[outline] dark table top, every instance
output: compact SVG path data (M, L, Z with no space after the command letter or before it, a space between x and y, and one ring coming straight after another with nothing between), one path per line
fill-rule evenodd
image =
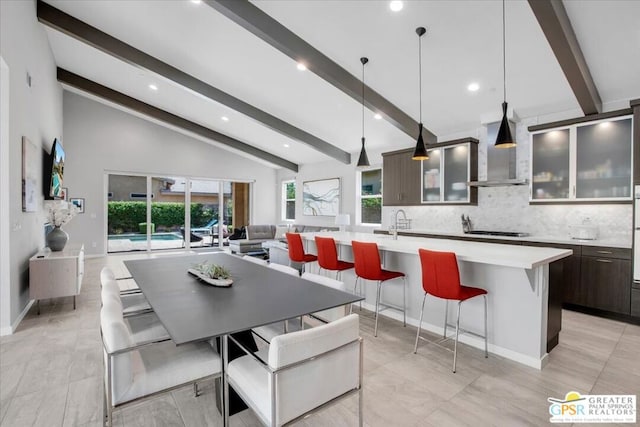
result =
M125 265L176 344L191 342L233 333L358 301L362 298L244 260L239 257L225 253L206 254L162 257L151 259L124 261ZM234 282L229 288L214 287L198 280L186 271L194 265L205 261L222 265L228 269Z

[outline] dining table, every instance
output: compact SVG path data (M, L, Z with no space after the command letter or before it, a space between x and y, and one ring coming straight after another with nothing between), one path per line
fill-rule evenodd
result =
M221 346L223 394L227 388L226 372L229 335L262 326L361 301L362 297L318 284L314 282L245 260L241 257L224 252L209 253L175 255L124 261L125 265L174 343L178 345L220 338ZM191 274L187 271L201 263L220 265L228 271L233 282L229 287L212 286ZM228 426L228 405L223 405L223 426Z

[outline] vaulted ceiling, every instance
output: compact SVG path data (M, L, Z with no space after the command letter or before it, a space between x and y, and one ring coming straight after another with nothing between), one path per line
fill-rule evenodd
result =
M502 95L502 1L405 1L401 12L391 12L387 1L281 1L265 0L243 4L252 14L247 20L224 11L233 2L209 0L197 3L190 0L162 1L107 1L47 0L47 4L76 19L72 25L79 32L76 20L95 28L96 33L76 34L42 18L59 67L78 77L179 118L213 134L196 133L213 141L218 133L235 142L230 149L243 152L275 166L295 169L295 165L333 159L346 163L360 151L361 107L357 91L362 71L360 57L369 57L365 77L368 99L364 122L368 148L387 151L412 146L419 117L418 66L418 39L414 28L424 25L429 30L423 38L423 123L439 139L478 128L481 122L499 118ZM628 107L628 100L640 97L640 1L563 1L568 17L605 111ZM506 1L506 48L507 100L518 117L576 116L581 107L528 1ZM264 12L268 30L290 30L293 34L284 38L293 44L299 38L328 62L283 49L253 26L251 20ZM78 83L61 79L66 88L90 96L103 97ZM118 55L118 42L135 53ZM308 70L298 71L296 61L307 62ZM480 86L477 92L466 90L473 81ZM373 118L380 111L382 119Z

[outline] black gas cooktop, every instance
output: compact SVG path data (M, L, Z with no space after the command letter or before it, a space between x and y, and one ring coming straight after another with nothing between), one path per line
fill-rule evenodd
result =
M510 232L498 231L478 230L473 230L465 233L465 234L484 235L496 236L513 237L524 237L529 236L529 233L521 232Z

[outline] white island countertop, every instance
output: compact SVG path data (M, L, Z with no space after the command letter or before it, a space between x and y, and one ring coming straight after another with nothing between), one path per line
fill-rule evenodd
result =
M436 230L418 229L408 229L398 231L402 234L421 234L436 235L445 237L450 236L450 237L474 239L485 239L511 241L526 242L546 243L566 245L599 246L629 249L632 247L631 240L631 232L628 236L608 237L591 240L573 239L568 236L532 235L520 237L485 235L466 234L461 232L452 232Z
M454 240L406 236L399 236L396 241L390 235L350 232L321 232L317 233L302 233L303 238L312 241L315 235L333 237L338 244L351 245L352 240L377 243L379 250L418 255L418 248L433 250L454 252L460 261L527 269L532 269L569 256L574 252L570 250L527 246Z

